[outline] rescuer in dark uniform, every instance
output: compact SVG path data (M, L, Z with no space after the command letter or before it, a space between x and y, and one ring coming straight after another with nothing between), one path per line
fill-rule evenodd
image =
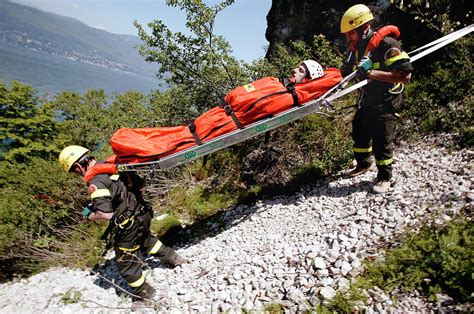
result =
M373 80L363 88L360 102L352 124L352 137L354 142L353 151L357 166L350 172L350 176L356 176L366 172L372 168L373 164L371 155L373 151L378 171L377 177L374 182L373 191L377 193L386 193L392 184L393 142L397 117L396 113L400 108L402 100L403 83L407 82L411 77L412 66L408 54L402 50L399 41L386 35L380 42L377 47L371 47L369 43L374 35L374 31L370 23L374 18L369 8L361 4L357 4L348 9L344 14L341 20L341 33L344 33L350 45L351 53L345 64L344 73L345 75L357 69L360 80L368 78Z
M85 219L95 221L108 221L110 225L107 229L113 232L115 257L120 273L132 289L132 293L144 299L152 299L156 290L146 282L142 269L142 263L137 256L137 252L144 252L157 257L163 262L172 267L179 266L187 261L178 255L175 251L161 243L156 237L152 236L149 230L153 214L151 207L144 201L140 190L142 185L141 178L135 175L119 174L101 174L93 176L88 182L88 192L92 203L84 208L83 215ZM59 161L65 172L73 172L86 178L88 171L96 165L104 162L97 161L89 155L89 150L83 147L72 145L63 149L59 157Z

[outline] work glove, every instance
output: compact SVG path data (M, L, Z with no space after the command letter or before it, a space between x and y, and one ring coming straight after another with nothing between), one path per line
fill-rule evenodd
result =
M371 60L369 57L365 56L363 57L362 57L358 65L357 70L358 75L361 79L365 79L373 69L373 65Z
M83 215L84 219L88 220L89 216L92 212L93 206L93 204L89 204L85 206L83 210Z

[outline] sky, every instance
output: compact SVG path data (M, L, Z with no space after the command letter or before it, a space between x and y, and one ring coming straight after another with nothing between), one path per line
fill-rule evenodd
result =
M10 0L14 2L34 7L44 11L75 18L92 27L102 29L112 33L121 34L137 35L137 32L132 21L136 20L143 26L154 20L161 20L173 31L186 32L185 21L186 21L184 12L174 7L168 7L165 0ZM271 0L235 0L235 3L225 9L218 14L215 25L215 33L224 36L232 46L234 56L240 60L250 61L264 56L265 48L268 44L265 38L266 25L266 16L271 6ZM207 4L212 6L220 2L219 0L203 0Z

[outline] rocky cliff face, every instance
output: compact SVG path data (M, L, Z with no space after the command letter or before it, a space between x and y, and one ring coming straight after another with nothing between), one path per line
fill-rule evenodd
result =
M300 40L310 42L314 35L323 34L330 40L343 50L345 46L345 41L344 37L340 32L340 20L345 11L351 6L362 2L343 0L339 1L323 0L318 1L312 0L273 0L271 8L267 16L267 25L266 38L269 42L269 48L267 52L267 57L271 58L275 51L276 45L279 43L286 45L291 41ZM432 38L439 36L430 31L406 12L401 11L388 0L381 0L364 2L370 7L373 12L375 17L374 26L377 27L389 24L395 25L399 27L402 35L402 39L406 49L415 48L420 44L420 38L427 42ZM421 38L419 34L424 34Z
M323 0L319 1L309 0L273 0L271 8L267 16L267 23L266 38L270 43L266 57L271 57L274 53L276 45L280 43L286 45L291 41L300 40L309 42L314 35L322 33L332 40L334 40L340 37L337 29L331 25L338 25L338 22L344 11L348 6L348 1L337 1Z

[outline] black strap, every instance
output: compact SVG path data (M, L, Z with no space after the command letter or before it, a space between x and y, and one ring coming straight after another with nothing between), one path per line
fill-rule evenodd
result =
M275 95L284 94L288 92L287 90L283 90L281 91L272 93L261 97L257 99L249 105L249 107L243 112L245 113L249 112L255 105L257 103L262 100Z
M115 225L121 227L119 226L125 222L125 221L129 219L133 216L135 216L135 214L136 210L132 210L128 209L128 210L124 212L124 213L119 216L115 218L114 217L114 221Z
M115 226L113 221L110 221L108 225L104 232L100 238L100 240L108 241L108 237L114 229Z
M134 217L139 215L142 211L141 212L142 208L141 205L139 208L132 210L128 209L124 213L110 221L107 227L101 236L100 239L106 242L106 245L104 250L102 254L103 257L109 249L113 246L113 239L111 235L115 232L117 228L123 228L123 226L121 227L120 225L133 216ZM127 225L129 225L128 222Z
M234 112L230 106L231 105L226 104L224 107L225 112L229 117L230 115L233 121L239 129L244 129L244 127L237 117L236 116Z
M197 144L198 145L202 145L202 141L201 140L196 132L196 127L194 123L195 122L191 122L188 126L189 129Z
M300 105L298 98L298 96L295 90L294 84L288 84L286 87L288 92L292 94L291 95L293 99L293 106L295 107L299 107Z
M270 140L270 137L271 131L267 131L265 134L264 140L264 144L268 144Z
M100 240L105 241L105 247L102 253L102 256L105 256L109 249L110 249L113 247L114 243L112 235L115 229L115 225L113 221L110 221L107 227L100 238Z

